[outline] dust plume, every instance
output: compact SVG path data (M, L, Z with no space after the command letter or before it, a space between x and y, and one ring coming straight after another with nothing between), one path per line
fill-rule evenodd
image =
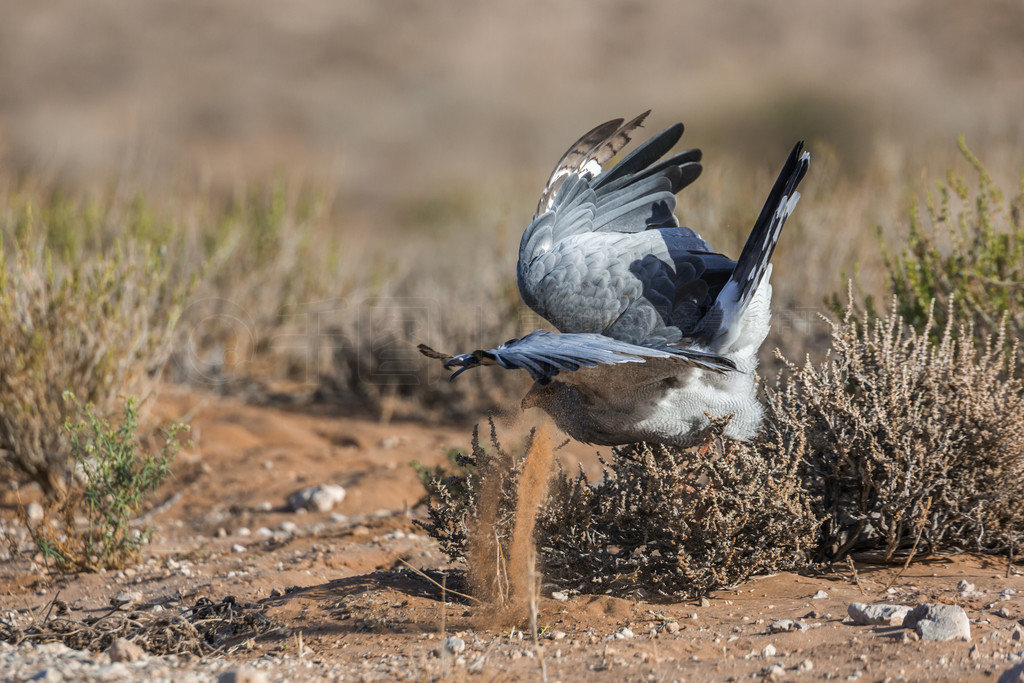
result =
M530 614L530 605L536 601L538 580L533 536L538 512L546 497L554 460L554 455L548 423L544 422L536 431L526 454L518 480L517 500L512 536L504 542L495 533L501 487L508 479L513 464L507 459L493 461L487 471L483 473L479 515L469 551L471 579L476 594L495 609L486 611L490 627L495 617L504 625L522 624Z

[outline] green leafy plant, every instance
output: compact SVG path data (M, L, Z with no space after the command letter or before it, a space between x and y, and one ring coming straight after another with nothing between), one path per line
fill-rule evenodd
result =
M896 313L918 332L928 327L933 341L939 342L950 316L957 324L969 323L981 338L997 334L1005 315L1008 339L1019 339L1024 333L1024 172L1017 192L1009 196L998 188L986 168L960 136L959 150L976 174L975 190L969 181L951 171L925 196L924 211L918 202L911 207L907 243L898 253L892 254L881 243L890 293L896 302ZM833 296L828 305L835 315L842 316L844 307L838 296ZM872 297L863 296L868 314L877 315Z
M123 418L119 425L113 426L97 415L94 406L81 404L73 394L66 392L64 398L83 416L76 422L66 421L65 429L69 436L71 461L74 465L61 497L50 503L42 522L30 530L36 546L51 571L89 571L101 568L112 569L126 566L138 557L139 549L150 539L151 529L131 524L145 500L170 474L170 466L180 446L179 435L188 428L177 423L164 432L162 446L157 454L142 453L138 437L138 400L130 396L124 401ZM75 520L78 515L84 517L84 525Z

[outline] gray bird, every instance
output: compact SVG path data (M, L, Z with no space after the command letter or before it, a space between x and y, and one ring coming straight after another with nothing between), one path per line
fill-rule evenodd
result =
M753 438L761 423L763 410L755 395L754 376L758 352L770 325L770 260L782 228L800 198L796 188L809 167L809 154L797 142L778 177L737 261L716 253L696 231L680 226L674 214L676 193L700 176L701 151L692 148L661 160L681 138L683 126L677 123L649 139L606 172L601 167L624 147L649 111L626 123L621 118L602 124L581 137L561 158L543 191L534 218L522 236L517 269L519 292L527 305L554 325L560 333L537 331L494 348L451 356L420 345L423 354L443 360L446 369L458 368L451 378L470 368L487 364L528 371L535 382L521 403L524 408L538 407L548 413L562 430L581 442L604 445L646 442L688 447L702 442L712 417L732 416L723 433L739 441Z

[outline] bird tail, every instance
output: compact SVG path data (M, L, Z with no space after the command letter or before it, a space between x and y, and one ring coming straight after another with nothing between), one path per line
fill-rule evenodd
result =
M714 338L735 329L763 280L784 224L795 208L800 197L796 189L809 168L809 153L803 150L803 142L797 142L780 173L745 244L730 278L717 297L712 310L706 318L705 334Z

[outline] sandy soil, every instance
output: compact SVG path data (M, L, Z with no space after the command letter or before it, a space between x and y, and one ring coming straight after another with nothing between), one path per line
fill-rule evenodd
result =
M715 593L705 604L637 602L607 595L577 595L560 602L547 593L539 603L539 648L527 632L498 630L485 609L439 589L411 569L446 569L445 557L414 523L423 516L420 486L409 462L441 463L447 448L468 445L468 430L419 424L385 424L343 415L330 406L259 407L168 386L154 411L168 421L190 413L196 447L180 455L174 481L161 489L148 519L158 530L142 564L129 570L50 580L27 560L11 561L0 569L0 605L21 615L38 614L58 592L77 617L101 612L124 591L139 591L142 609L189 607L200 597L252 602L283 627L215 663L212 672L246 663L277 676L294 676L298 666L306 679L418 679L541 680L545 669L549 680L734 680L765 675L771 665L781 665L784 679L945 680L994 680L1024 655L1024 645L1013 632L1024 613L1024 578L1002 558L967 556L914 563L898 578L896 568L858 565L859 587L846 567L818 574L778 574ZM972 620L972 643L908 641L906 628L855 626L847 622L847 606L853 601L902 603L937 602L962 604ZM289 510L286 500L290 493L315 483L341 484L348 495L332 512L299 514ZM769 633L772 620L805 620L805 632ZM442 641L453 634L467 644L463 652L438 654ZM592 463L595 456L585 448L570 444L563 458ZM958 593L961 578L976 585L974 594ZM6 522L14 514L9 491L2 512ZM1018 593L1003 600L999 594L1008 587Z

